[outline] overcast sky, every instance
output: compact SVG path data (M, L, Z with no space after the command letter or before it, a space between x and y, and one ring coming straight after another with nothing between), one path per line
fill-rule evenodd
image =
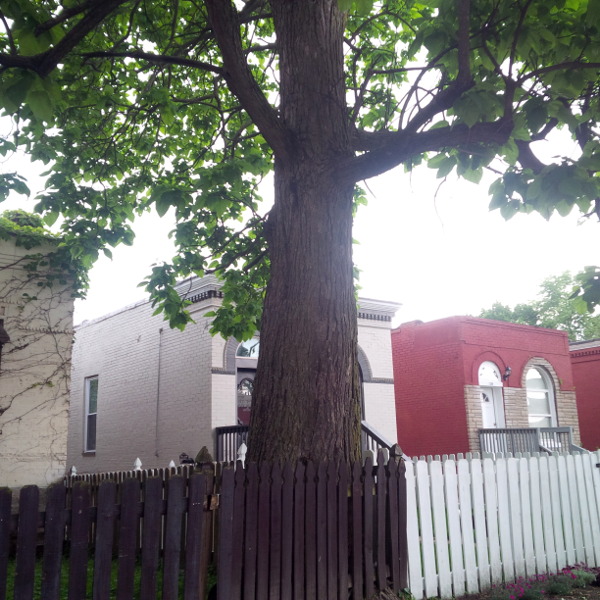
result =
M369 204L359 209L355 227L355 261L360 269L360 296L402 303L393 324L418 319L426 321L453 315L476 315L496 301L511 305L533 300L543 279L570 270L577 273L587 265L600 264L600 224L593 220L581 220L576 213L564 218L556 216L548 222L537 215L518 215L506 223L498 211L488 212L488 180L478 185L463 181L449 180L440 186L434 171L422 167L409 174L399 169L368 182ZM144 298L144 291L136 286L148 274L151 263L169 259L172 249L167 235L174 223L166 216L147 215L136 226L137 238L133 247L119 247L113 251L114 261L102 257L90 273L91 284L87 299L76 303L75 322L95 318ZM12 198L0 205L0 210L19 207L32 211L35 202ZM11 171L18 169L21 160L13 156L0 163L0 170ZM39 180L30 180L32 191L40 190L42 184Z

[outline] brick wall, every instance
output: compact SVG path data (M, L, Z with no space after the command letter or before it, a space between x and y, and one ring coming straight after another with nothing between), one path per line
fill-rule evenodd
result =
M467 452L469 448L467 432L467 416L463 394L464 386L462 348L452 323L448 328L430 327L420 322L412 322L392 331L392 342L398 435L399 443L405 453L409 455L440 454L451 452Z
M600 340L593 340L588 342L576 343L571 345L571 357L574 380L576 388L576 399L581 435L581 445L588 450L595 450L600 448Z
M211 365L213 339L208 330L208 319L201 315L215 306L213 298L195 305L194 322L183 331L170 329L160 316L152 316L153 309L148 302L142 302L105 317L80 325L76 331L73 363L68 452L68 468L74 465L81 473L131 468L138 456L145 468L165 466L172 460L177 461L181 451L193 456L206 444L212 452ZM84 391L85 377L98 376L97 445L94 453L84 453L84 426L85 418Z

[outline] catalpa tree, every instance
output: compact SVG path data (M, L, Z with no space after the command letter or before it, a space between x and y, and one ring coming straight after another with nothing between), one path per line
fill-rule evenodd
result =
M361 192L357 184L401 164L409 169L425 160L442 178L452 171L476 183L488 167L499 176L491 188L491 205L507 217L518 212L567 213L575 206L584 213L598 212L600 21L600 3L581 0L147 0L1 0L0 103L16 123L13 137L1 141L3 154L21 146L48 166L48 183L36 206L50 224L61 215L65 240L73 256L89 264L107 247L132 241L131 221L142 211L175 212L177 253L170 263L154 268L146 283L153 299L175 327L186 324L185 303L172 289L178 277L215 271L224 278L225 301L215 320L215 329L242 339L261 329L261 348L254 393L249 450L254 460L306 457L352 460L359 455L359 377L356 357L357 318L352 255L352 221ZM559 128L576 141L578 151L545 164L536 149ZM268 211L261 208L257 187L269 171L274 171L274 202ZM25 190L20 174L4 174L2 188Z

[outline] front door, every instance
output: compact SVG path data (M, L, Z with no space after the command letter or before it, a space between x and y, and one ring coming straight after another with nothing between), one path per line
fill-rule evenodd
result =
M481 387L481 400L482 424L483 428L505 428L504 413L503 396L501 387Z
M480 365L478 375L478 381L480 388L482 423L483 428L505 428L505 420L503 396L503 385L499 369L493 362L485 361Z

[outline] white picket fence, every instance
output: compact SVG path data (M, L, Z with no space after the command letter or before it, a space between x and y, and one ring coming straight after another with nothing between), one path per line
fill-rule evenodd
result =
M566 566L582 563L600 567L600 452L585 454L497 458L451 457L435 460L417 459L406 462L407 491L409 571L410 590L416 599L436 597L449 598L478 592L493 585L537 574L555 572Z

